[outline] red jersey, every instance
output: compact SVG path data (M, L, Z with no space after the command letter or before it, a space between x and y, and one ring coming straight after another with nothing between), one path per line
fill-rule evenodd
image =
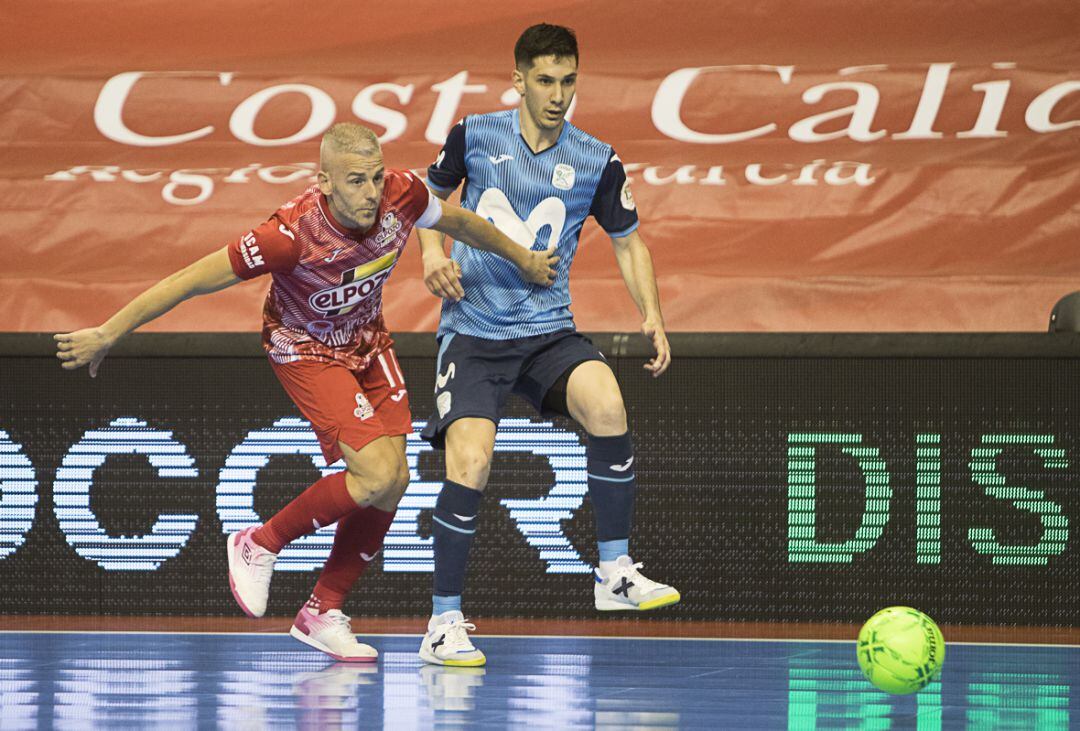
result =
M337 360L352 370L361 370L392 343L382 317L382 287L391 272L414 226L431 227L441 218L441 205L419 178L407 171L386 170L384 190L374 225L364 233L348 229L334 218L326 200L315 185L278 209L270 219L230 244L227 248L234 273L243 280L271 273L273 281L264 306L263 346L272 361L281 364L301 360Z

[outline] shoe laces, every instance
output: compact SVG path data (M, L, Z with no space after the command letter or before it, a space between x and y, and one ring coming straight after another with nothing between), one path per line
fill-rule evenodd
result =
M269 582L272 576L273 571L277 556L264 549L256 550L249 564L252 576L257 580L261 582Z
M336 609L332 609L320 615L320 618L325 618L326 624L323 631L331 633L337 639L346 643L354 643L356 640L351 630L350 617Z
M462 650L470 650L474 649L468 637L467 631L473 631L476 629L475 625L463 619L464 620L452 620L451 622L444 624L441 628L445 636L447 648L455 651Z
M647 593L656 589L664 585L651 580L641 574L639 570L643 567L643 563L638 562L629 565L617 567L608 578L609 582L617 577L624 576L633 580L633 582L642 593Z

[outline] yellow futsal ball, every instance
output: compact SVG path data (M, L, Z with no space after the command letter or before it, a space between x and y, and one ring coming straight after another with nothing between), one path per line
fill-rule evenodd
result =
M897 606L880 610L866 622L859 633L857 645L857 656L860 667L869 681L878 688L891 694L909 694L924 688L941 670L945 656L945 643L939 628L929 616L913 608Z

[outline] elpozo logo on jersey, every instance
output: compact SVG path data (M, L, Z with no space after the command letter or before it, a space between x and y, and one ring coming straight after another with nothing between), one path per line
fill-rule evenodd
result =
M395 250L377 259L342 273L341 284L331 288L322 290L311 295L308 301L311 307L326 316L334 316L348 313L358 304L372 295L389 275L396 261L399 252Z

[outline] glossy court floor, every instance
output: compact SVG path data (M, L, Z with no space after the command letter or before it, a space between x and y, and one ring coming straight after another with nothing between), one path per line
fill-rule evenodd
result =
M454 669L423 665L416 656L417 636L385 635L367 638L382 654L376 665L334 664L283 634L0 632L0 729L166 728L171 729L501 728L902 729L1064 729L1080 727L1080 646L950 643L941 680L914 696L892 697L874 689L863 680L855 661L852 641L726 640L599 637L476 637L490 659L486 668Z

